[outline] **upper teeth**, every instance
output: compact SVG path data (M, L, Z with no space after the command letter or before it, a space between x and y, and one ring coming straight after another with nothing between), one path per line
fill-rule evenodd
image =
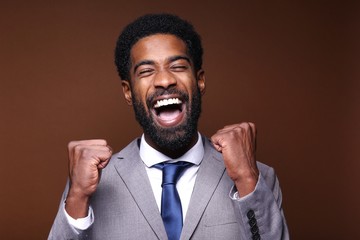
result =
M160 107L169 105L174 104L180 104L183 102L180 99L176 98L170 98L172 99L168 99L158 100L154 106L154 108L158 108Z

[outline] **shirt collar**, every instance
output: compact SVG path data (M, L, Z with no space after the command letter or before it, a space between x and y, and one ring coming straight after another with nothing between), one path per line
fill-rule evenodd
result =
M196 144L182 156L176 159L173 159L156 150L147 143L143 134L141 138L140 149L140 156L142 160L147 167L150 167L156 164L168 161L171 162L184 161L192 163L195 165L199 165L201 162L203 158L204 154L204 148L201 135L198 132L198 139Z

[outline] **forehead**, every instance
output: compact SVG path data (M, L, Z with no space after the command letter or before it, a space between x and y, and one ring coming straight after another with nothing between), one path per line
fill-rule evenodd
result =
M131 58L132 66L140 61L146 60L159 61L164 60L170 57L179 55L183 56L187 56L187 49L186 45L182 40L177 37L173 35L167 34L157 34L148 36L141 39L135 44L133 46L131 50Z

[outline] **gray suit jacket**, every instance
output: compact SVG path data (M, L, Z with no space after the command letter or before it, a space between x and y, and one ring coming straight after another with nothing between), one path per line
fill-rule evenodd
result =
M287 227L281 206L282 196L278 181L273 169L259 162L260 176L259 181L254 192L240 200L232 200L229 195L230 191L234 192L232 180L227 175L221 154L215 150L209 141L204 137L205 155L200 166L181 235L181 240L194 239L208 240L255 239L259 234L264 239L289 239ZM144 165L139 155L139 145L140 139L136 139L120 152L113 155L109 164L102 172L101 180L95 193L91 199L91 205L94 211L95 221L89 229L77 233L69 224L63 211L64 203L68 189L68 183L64 192L57 215L49 235L48 239L99 239L103 240L120 239L145 239L149 240L156 239L167 239L166 233Z

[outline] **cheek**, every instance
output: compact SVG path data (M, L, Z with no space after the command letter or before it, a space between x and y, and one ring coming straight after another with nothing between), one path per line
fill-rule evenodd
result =
M142 86L139 85L139 84L136 86L134 86L133 95L133 99L134 99L143 105L146 109L148 108L146 102L147 98L149 95L149 88L145 88Z
M195 88L197 88L197 81L193 74L189 73L183 74L185 75L178 76L177 85L183 87L181 88L185 88L189 91Z

